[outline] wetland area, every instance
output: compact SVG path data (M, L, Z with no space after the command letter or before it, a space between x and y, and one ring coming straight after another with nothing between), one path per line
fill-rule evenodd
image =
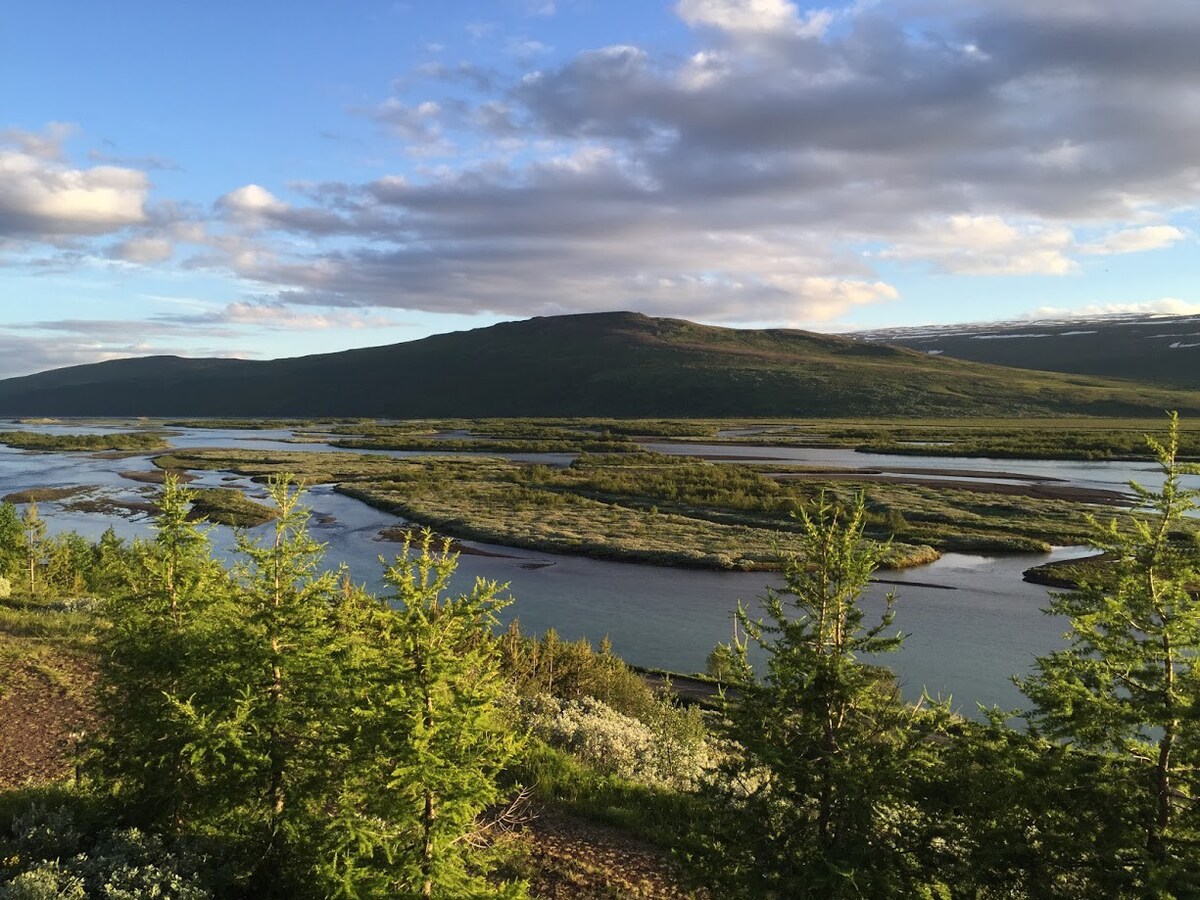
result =
M1022 578L1030 567L1087 556L1085 517L1122 515L1132 502L1128 481L1158 486L1156 466L1136 449L1142 434L1161 430L1162 422L1074 421L904 424L664 421L520 420L407 422L72 421L0 422L0 494L16 502L33 490L52 531L74 530L94 540L110 525L124 538L150 533L155 492L165 470L182 471L209 501L215 547L230 553L234 523L261 524L262 476L288 470L308 480L313 532L327 547L328 564L347 563L355 580L381 590L380 556L391 557L405 522L429 527L455 538L462 552L456 586L466 589L478 576L507 583L515 602L505 611L531 633L553 628L564 638L611 639L614 650L632 664L681 672L700 672L713 645L730 637L732 614L739 600L749 605L779 576L770 570L777 545L786 548L790 510L822 489L841 500L866 492L871 537L891 541L890 568L880 571L866 598L867 613L881 609L885 592L897 593L897 626L908 636L902 653L889 659L910 698L952 695L954 706L970 716L978 703L1015 707L1022 700L1008 679L1058 644L1065 625L1043 614L1047 589ZM1048 458L1049 436L1056 434L1067 458ZM1184 447L1194 453L1195 432L1188 431Z

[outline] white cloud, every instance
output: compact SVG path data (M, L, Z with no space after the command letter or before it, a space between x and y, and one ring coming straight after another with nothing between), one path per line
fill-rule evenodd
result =
M113 247L109 254L112 258L128 262L142 264L161 262L170 259L173 254L173 246L170 240L162 238L138 237L121 242Z
M235 302L228 305L218 313L192 317L193 321L206 321L278 329L307 331L340 328L361 329L371 327L387 327L395 324L390 318L378 315L367 315L345 310L331 310L321 313L309 310L299 310L281 303L259 303Z
M878 255L884 258L929 262L942 271L960 275L1064 275L1076 270L1078 265L1068 254L1074 244L1070 229L1036 224L1013 225L998 215L955 215L938 222L926 221L916 235L898 241Z
M1120 254L1141 252L1169 247L1185 237L1185 233L1180 229L1172 226L1158 225L1125 229L1106 235L1097 242L1084 244L1079 247L1081 252L1096 255Z
M61 141L68 133L64 126L53 126L42 134L11 130L0 134L0 235L44 237L105 234L146 221L145 203L150 186L145 173L134 169L105 165L88 168L75 168L61 160Z
M814 10L802 19L795 4L782 0L679 0L675 10L687 25L712 27L734 35L758 35L770 33L783 33L806 37L821 37L834 17L829 10Z
M1043 306L1029 312L1022 317L1030 320L1064 318L1093 318L1103 316L1138 315L1160 315L1171 316L1200 315L1200 302L1183 300L1178 298L1166 297L1155 300L1136 302L1125 302L1093 303L1075 307L1063 307Z
M256 184L249 184L226 193L218 199L217 206L238 219L259 219L267 215L285 213L289 207L268 190Z

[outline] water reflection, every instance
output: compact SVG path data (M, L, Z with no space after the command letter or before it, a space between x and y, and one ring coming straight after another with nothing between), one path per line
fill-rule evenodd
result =
M516 601L507 612L533 633L554 626L564 638L612 639L615 650L631 662L683 671L699 671L714 644L730 636L732 612L740 599L756 610L756 599L773 577L762 573L720 573L601 561L475 544L490 556L462 555L455 585L466 590L477 576L507 582ZM977 702L1011 707L1021 702L1008 676L1027 671L1033 656L1058 647L1065 623L1044 616L1046 589L1021 581L1021 572L1032 565L1087 553L1079 547L1044 555L981 556L949 554L927 567L885 575L893 584L872 586L865 602L871 616L882 610L884 592L894 589L898 597L897 627L908 635L904 650L888 660L903 680L907 695L915 700L924 689L935 695L953 695L955 705L970 713ZM957 460L764 447L713 447L726 453L828 465L838 461L858 467L891 464L946 467L963 465L1065 479L1084 486L1118 487L1131 476L1152 485L1154 468L1143 464ZM0 495L40 486L93 485L109 499L142 499L155 488L123 478L121 472L154 470L148 457L101 458L85 454L30 453L0 447ZM355 579L382 593L380 555L391 556L398 546L378 540L380 530L398 520L321 486L309 493L316 537L327 543L329 564L348 563ZM219 447L328 451L329 444L287 443L292 432L176 429L170 443L177 447ZM41 506L53 532L72 529L94 540L111 524L124 537L149 534L150 521L143 515L116 517L69 511L49 501ZM218 472L206 472L195 484L202 486L241 486L261 496L262 487ZM219 555L231 558L234 538L230 528L215 528L211 534ZM690 452L703 452L697 445L658 445L651 449L687 447ZM546 462L544 453L521 456Z

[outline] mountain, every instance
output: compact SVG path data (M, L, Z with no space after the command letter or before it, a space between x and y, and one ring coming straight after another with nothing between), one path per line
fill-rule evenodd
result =
M857 340L793 330L735 330L629 313L601 313L537 318L381 347L269 361L151 357L83 365L0 381L0 415L485 417L490 416L932 416L1094 414L1160 414L1164 408L1200 412L1200 392L1175 391L1128 382L1006 369Z
M1101 317L886 329L856 333L853 337L979 362L1030 369L1133 379L1189 389L1200 389L1200 316L1154 316L1107 316Z

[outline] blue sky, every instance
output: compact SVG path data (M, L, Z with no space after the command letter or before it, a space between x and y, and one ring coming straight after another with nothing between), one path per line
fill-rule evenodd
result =
M7 3L0 65L0 377L109 358L156 353L274 357L381 344L536 315L626 309L734 326L791 326L823 331L1084 313L1200 311L1197 253L1200 157L1200 4L1187 0L1135 4L1107 0L868 0L813 7L781 0L601 0L148 2L88 3Z

